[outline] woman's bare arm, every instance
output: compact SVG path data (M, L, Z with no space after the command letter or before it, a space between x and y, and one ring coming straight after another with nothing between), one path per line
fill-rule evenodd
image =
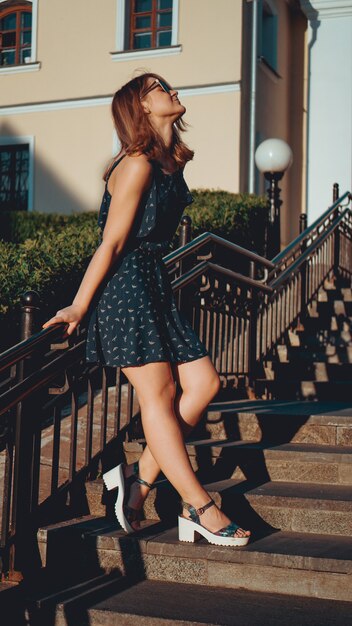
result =
M112 197L101 243L94 254L87 268L82 281L71 306L58 310L55 316L43 324L43 328L55 323L65 321L69 323L68 334L71 334L86 313L90 303L98 287L124 248L133 224L142 196L151 184L152 166L143 155L136 157L126 157L113 172L111 179L112 187L111 191Z

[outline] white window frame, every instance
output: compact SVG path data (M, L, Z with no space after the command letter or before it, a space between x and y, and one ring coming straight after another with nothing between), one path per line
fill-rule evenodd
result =
M6 137L0 137L0 146L22 144L29 144L29 159L28 182L28 204L27 211L33 211L34 189L34 136L10 136Z
M127 0L116 0L116 50L110 54L113 61L125 61L130 59L134 59L172 55L179 54L182 50L182 46L178 44L179 14L179 0L173 0L172 19L172 29L171 46L159 48L154 48L146 50L125 50L125 24L126 16L125 5Z
M31 54L30 61L20 65L1 67L0 65L0 74L13 74L25 72L29 72L38 71L41 65L37 60L37 47L38 13L38 4L39 0L29 0L32 4L32 33ZM1 8L1 4L7 0L0 0L0 10Z

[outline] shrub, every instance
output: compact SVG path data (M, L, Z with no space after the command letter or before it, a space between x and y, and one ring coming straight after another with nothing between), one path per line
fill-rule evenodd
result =
M21 295L28 290L38 291L42 302L41 313L44 320L54 314L56 310L70 304L78 288L85 270L98 245L99 228L97 224L97 211L67 215L34 212L15 211L0 213L0 271L1 281L0 304L0 322L1 330L0 351L18 341L18 331ZM267 217L266 202L264 198L247 194L233 194L225 191L195 190L192 193L194 201L184 212L192 218L192 233L194 237L206 231L211 231L242 246L263 254L264 246L264 235ZM178 234L176 234L171 246L178 247Z

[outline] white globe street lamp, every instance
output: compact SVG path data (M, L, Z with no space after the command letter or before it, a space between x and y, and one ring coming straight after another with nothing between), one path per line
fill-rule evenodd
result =
M293 159L293 154L289 145L283 140L276 138L272 138L263 141L257 148L255 154L255 162L257 167L264 175L269 182L269 186L267 190L269 201L269 226L270 236L268 237L267 248L271 255L276 255L280 250L280 207L282 203L280 199L280 190L278 186L278 182L283 176L286 170L291 166Z

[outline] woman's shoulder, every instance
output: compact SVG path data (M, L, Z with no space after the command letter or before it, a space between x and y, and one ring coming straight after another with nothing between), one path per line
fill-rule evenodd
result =
M111 173L109 184L111 191L113 191L115 184L119 185L123 182L124 184L136 186L140 185L145 186L149 184L152 178L153 166L145 154L139 154L131 155L126 154L118 156L121 161L117 167Z

